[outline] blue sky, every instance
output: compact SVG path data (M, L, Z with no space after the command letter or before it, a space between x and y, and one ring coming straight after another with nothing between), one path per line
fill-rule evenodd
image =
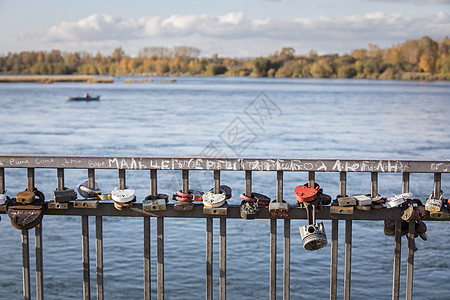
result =
M0 0L0 55L12 51L43 50L58 49L64 51L85 51L95 54L98 50L107 55L120 45L128 54L135 55L142 47L159 46L170 47L184 45L200 48L202 57L217 54L230 57L252 57L270 54L284 47L293 47L297 54L304 54L313 49L321 53L347 53L359 48L366 48L369 43L376 44L383 48L427 35L435 39L450 35L450 0L344 0L340 1L324 0L246 0L210 1L202 0L180 1L114 1L88 1L84 0L70 1L22 1Z

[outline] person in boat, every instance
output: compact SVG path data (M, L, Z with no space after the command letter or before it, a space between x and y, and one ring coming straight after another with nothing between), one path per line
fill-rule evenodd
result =
M84 96L84 98L89 98L89 94L87 93L85 93Z

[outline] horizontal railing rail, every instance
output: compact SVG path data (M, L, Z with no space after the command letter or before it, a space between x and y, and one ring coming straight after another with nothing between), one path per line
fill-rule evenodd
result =
M181 190L186 193L189 189L189 172L205 170L214 171L213 180L215 193L219 192L221 171L235 171L245 173L245 194L249 196L252 192L252 172L268 171L276 172L276 202L283 202L284 172L306 172L308 176L308 186L314 186L316 172L334 172L339 174L339 194L344 197L347 193L347 172L371 173L371 197L378 195L378 173L402 173L402 193L409 193L410 173L434 173L433 190L434 197L439 198L441 191L441 173L450 173L450 160L427 161L413 160L335 159L273 158L221 158L199 157L107 156L66 156L44 155L0 155L0 194L5 194L5 169L27 168L27 190L35 189L35 169L56 169L58 190L64 189L64 170L69 169L86 169L88 174L88 187L95 188L95 171L101 169L118 169L119 188L126 188L126 170L141 170L149 172L149 181L151 196L157 196L158 171L173 170L181 170L182 184ZM138 198L129 210L117 210L111 202L100 202L96 208L74 208L74 202L70 202L65 209L55 208L45 201L45 215L81 215L82 233L83 287L84 299L90 299L89 234L89 216L95 216L96 233L97 299L103 299L103 239L102 216L123 217L142 217L144 230L144 299L151 299L150 218L155 217L157 221L156 235L157 239L157 299L164 299L164 218L204 218L206 222L206 299L213 299L213 218L220 219L219 246L219 293L220 299L226 299L226 219L241 219L240 206L229 204L225 215L204 214L203 204L196 204L192 210L182 211L175 209L174 204L167 204L166 209L158 211L145 211L142 202L143 198ZM332 220L331 246L330 299L337 299L338 233L339 220L345 220L344 277L344 299L350 299L351 281L352 220L395 220L394 264L393 268L392 299L399 299L400 283L402 216L403 208L382 209L366 211L356 210L351 214L332 214L328 206L318 208L315 214L318 219ZM305 208L289 204L289 215L281 218L284 222L283 249L283 299L290 299L290 239L291 219L307 219L307 213ZM267 207L260 207L258 219L270 219L270 270L269 293L270 299L276 299L277 218L270 213ZM35 226L36 268L36 299L44 299L43 271L42 224ZM408 248L406 290L406 299L412 299L413 282L415 222L410 220L408 235ZM24 299L31 299L28 230L22 230L23 274L23 291ZM423 220L437 221L429 216ZM450 221L450 218L442 218L438 221Z

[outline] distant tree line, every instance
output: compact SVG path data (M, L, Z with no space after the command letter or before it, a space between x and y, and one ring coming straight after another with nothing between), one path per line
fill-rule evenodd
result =
M314 78L358 78L381 79L427 79L450 80L450 39L446 37L440 40L434 40L426 36L417 40L409 40L386 49L381 49L377 45L369 44L367 49L354 49L351 54L318 55L314 50L305 55L296 55L294 49L287 47L267 57L247 58L224 58L214 55L208 58L200 57L200 49L183 46L171 48L163 47L149 47L141 49L136 57L129 56L120 48L116 48L111 55L104 56L99 52L94 56L86 52L64 53L58 50L9 53L5 56L0 56L0 74L22 75L61 75L65 74L96 75L161 75L180 76L184 75L199 76L215 76L219 75L230 76Z

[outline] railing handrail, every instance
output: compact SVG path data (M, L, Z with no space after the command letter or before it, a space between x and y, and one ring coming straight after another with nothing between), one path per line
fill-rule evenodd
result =
M0 167L7 168L53 168L76 169L106 169L157 170L210 170L233 171L303 171L326 172L360 172L413 173L450 173L450 159L444 160L419 160L377 159L303 158L253 158L249 157L231 158L220 158L196 156L190 157L140 156L103 156L79 155L75 156L69 155L14 155L0 154Z

